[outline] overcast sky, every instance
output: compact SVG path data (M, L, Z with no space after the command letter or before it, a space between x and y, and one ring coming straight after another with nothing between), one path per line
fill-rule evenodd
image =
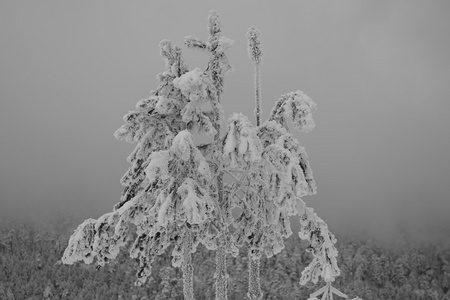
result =
M128 167L126 158L134 146L114 139L113 132L123 124L122 116L157 86L156 74L165 68L159 56L158 42L165 38L181 45L187 34L206 39L206 20L209 10L214 9L221 13L224 35L236 41L228 54L235 71L227 77L223 104L226 116L237 110L253 118L253 69L247 58L245 33L250 25L257 25L262 32L265 54L262 69L263 121L267 118L271 106L282 94L301 89L317 103L316 128L308 134L295 134L307 151L318 187L318 194L304 199L334 230L374 228L378 231L388 231L401 224L415 228L443 228L450 213L450 48L450 1L361 1L145 1L0 1L0 210L3 216L18 217L36 214L69 212L81 218L96 217L111 210L122 190L119 180ZM207 56L182 47L188 66L205 68Z

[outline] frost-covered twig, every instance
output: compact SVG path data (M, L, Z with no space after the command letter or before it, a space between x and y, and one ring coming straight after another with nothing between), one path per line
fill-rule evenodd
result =
M231 177L236 183L239 183L239 179L233 174L229 171L225 169L224 168L224 173L225 173Z
M328 283L326 285L310 295L308 300L318 300L318 296L322 295L321 300L333 300L333 294L346 299L349 297L338 290L336 288L332 287L330 282L326 282ZM352 299L355 300L360 300L362 299L356 298Z
M245 171L241 169L237 169L229 168L226 170L229 172L241 173L241 174L245 172Z

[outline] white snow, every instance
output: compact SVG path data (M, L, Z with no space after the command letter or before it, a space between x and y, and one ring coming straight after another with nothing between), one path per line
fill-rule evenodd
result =
M260 64L262 60L262 56L263 54L261 46L261 32L255 27L257 26L250 26L248 33L247 31L248 45L248 50L247 48L249 58L252 63L256 64Z
M149 158L150 162L145 170L145 173L149 181L150 182L154 182L158 177L164 180L169 178L168 163L172 158L169 151L164 150L162 151L158 151L151 154Z
M230 167L234 168L238 165L240 161L255 162L259 161L261 158L262 145L256 133L256 129L252 125L246 116L240 113L233 113L228 120L228 134L225 142L223 156L230 158Z
M199 68L195 68L195 69L186 73L181 76L174 79L173 83L175 87L180 89L183 95L184 95L191 101L197 101L206 98L207 94L206 90L207 86L204 82L204 74Z
M217 48L216 47L216 51L220 52L224 52L226 50L234 44L234 41L226 37L222 36L219 39L219 44Z
M160 193L159 201L161 202L160 210L159 208L157 219L159 225L164 227L168 225L169 219L168 211L170 206L172 205L173 194L171 193L167 195L164 191Z
M155 107L155 111L162 115L169 115L174 113L175 111L173 100L163 96L159 96L158 99L157 103Z
M190 178L186 178L183 183L178 189L178 193L183 199L183 206L188 219L188 222L192 224L199 224L206 220L206 203L211 201L206 191L197 186L194 181ZM201 195L197 194L196 190L200 191Z
M72 235L69 240L68 246L65 250L64 254L61 261L65 264L73 264L79 260L83 260L84 262L88 264L92 263L94 256L90 255L92 251L91 252L90 243L92 242L94 233L94 228L96 221L95 219L88 219L78 226Z
M176 156L181 158L182 160L186 161L190 158L191 154L191 148L194 144L192 135L191 134L188 130L183 130L178 133L175 137L172 142L172 145L170 149Z

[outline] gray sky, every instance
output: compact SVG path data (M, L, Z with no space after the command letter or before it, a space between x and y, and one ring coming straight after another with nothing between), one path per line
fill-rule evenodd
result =
M282 94L301 89L319 105L315 115L316 127L310 134L296 134L308 153L318 187L318 194L305 199L329 225L331 230L374 228L378 231L389 231L398 222L414 228L443 228L450 213L450 80L450 1L355 1L265 1L0 1L0 210L3 215L17 217L35 214L69 212L86 219L108 212L119 199L122 189L119 180L128 167L125 160L134 146L115 140L112 133L123 124L122 116L157 86L156 74L165 68L159 56L158 42L165 37L180 45L187 34L206 38L206 17L211 8L221 13L224 34L236 42L228 53L235 70L227 79L223 104L227 116L238 110L253 118L253 69L247 58L245 33L250 25L257 25L262 32L265 62L262 68L263 110L265 120L272 105ZM190 68L206 66L207 56L184 48L184 55Z

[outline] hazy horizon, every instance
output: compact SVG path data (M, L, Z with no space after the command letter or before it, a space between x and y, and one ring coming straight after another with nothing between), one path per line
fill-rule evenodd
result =
M95 218L110 211L119 200L122 189L119 180L128 168L126 158L135 146L114 139L113 132L123 124L122 117L157 86L156 74L165 69L157 47L161 39L169 39L181 46L187 34L205 39L207 14L213 8L221 14L224 35L236 41L228 53L234 71L226 79L223 103L226 118L233 112L241 112L253 119L253 69L247 55L245 35L249 26L256 25L261 30L264 55L262 78L263 120L267 118L273 103L283 94L301 89L317 103L318 109L314 116L316 128L308 134L294 133L306 149L318 188L318 194L304 199L326 221L333 232L373 230L385 235L401 227L414 231L450 233L450 158L450 38L448 34L450 6L449 1L282 1L252 1L202 1L176 3L149 1L122 2L118 1L0 1L0 104L0 217L17 218L33 215L45 218L60 212L83 218ZM185 59L190 68L206 66L207 56L182 46Z

